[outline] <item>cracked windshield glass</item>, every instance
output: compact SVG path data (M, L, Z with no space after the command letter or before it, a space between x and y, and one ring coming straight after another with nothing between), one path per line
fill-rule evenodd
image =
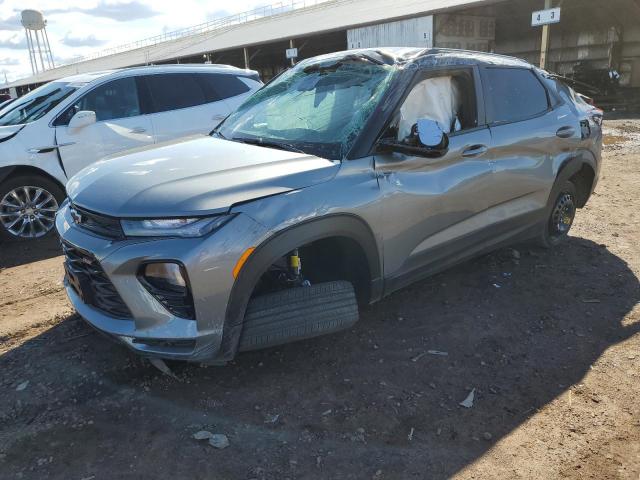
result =
M395 72L395 67L376 63L366 59L335 59L313 63L304 62L275 80L252 97L227 119L217 133L226 139L303 152L330 159L341 159L345 156L388 87Z

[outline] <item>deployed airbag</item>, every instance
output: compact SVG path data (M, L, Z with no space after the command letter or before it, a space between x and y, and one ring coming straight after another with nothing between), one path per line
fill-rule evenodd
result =
M447 133L459 129L457 115L457 111L460 104L460 95L456 84L451 76L425 79L417 84L408 95L400 110L400 118L398 134L398 139L403 140L409 136L413 127L419 119L430 119L438 122L443 132Z

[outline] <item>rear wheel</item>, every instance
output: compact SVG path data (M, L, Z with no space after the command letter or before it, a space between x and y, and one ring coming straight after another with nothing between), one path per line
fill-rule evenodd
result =
M573 223L577 209L576 202L576 187L571 181L567 181L562 184L556 197L547 222L543 231L540 242L544 247L551 248L565 241Z
M54 230L55 214L66 195L60 186L48 178L37 176L17 176L4 181L0 186L0 240L10 241L39 239L51 234Z

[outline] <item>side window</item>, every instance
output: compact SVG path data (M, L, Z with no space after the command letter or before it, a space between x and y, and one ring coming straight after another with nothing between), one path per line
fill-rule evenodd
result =
M203 88L208 102L218 101L245 93L250 90L249 86L245 84L242 80L234 75L228 74L206 73L196 74Z
M544 112L549 108L547 93L542 84L531 70L518 68L485 68L484 73L484 84L488 113L492 122L512 122L528 118Z
M95 88L82 97L64 112L55 122L55 126L67 125L76 112L86 110L95 112L97 121L105 121L131 117L141 115L141 110L135 78L133 77L126 77L108 82Z
M186 108L208 103L202 87L196 77L196 74L184 73L173 73L169 74L162 74L150 75L145 78L153 101L154 109L156 113Z
M397 115L397 132L391 132L400 142L407 141L412 134L414 125L421 119L436 120L444 132L450 135L459 132L477 127L478 121L477 102L475 92L475 85L472 73L467 71L444 74L440 76L426 78L420 81L413 87L404 101Z

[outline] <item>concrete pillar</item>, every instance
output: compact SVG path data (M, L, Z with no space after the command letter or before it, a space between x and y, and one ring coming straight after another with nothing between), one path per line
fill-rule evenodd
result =
M295 48L295 43L293 39L290 39L289 42L289 48ZM296 59L292 58L290 60L291 66L294 66L296 61Z
M245 68L248 69L250 68L250 61L248 49L249 48L245 47L243 48L244 62Z

